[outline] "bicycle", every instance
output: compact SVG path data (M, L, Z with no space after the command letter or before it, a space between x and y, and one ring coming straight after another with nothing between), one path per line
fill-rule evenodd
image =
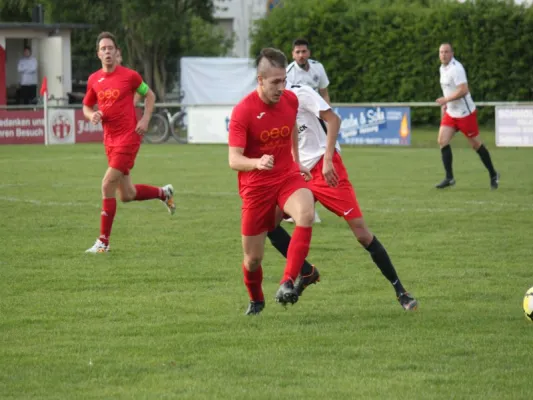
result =
M184 120L187 112L182 108L174 114L171 113L168 108L165 108L152 115L152 117L149 124L148 131L144 136L146 142L155 144L162 143L168 140L171 135L179 144L185 144L188 142L186 125ZM180 97L180 102L183 98L183 93Z

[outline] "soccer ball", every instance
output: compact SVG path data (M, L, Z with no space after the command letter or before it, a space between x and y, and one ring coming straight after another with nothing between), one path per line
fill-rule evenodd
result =
M533 321L533 287L531 287L526 293L523 302L523 307L525 315L528 320Z

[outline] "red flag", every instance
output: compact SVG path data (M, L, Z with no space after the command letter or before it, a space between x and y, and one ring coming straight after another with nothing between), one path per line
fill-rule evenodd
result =
M43 96L47 93L48 90L47 85L47 79L46 75L43 79L42 84L40 90L40 95Z

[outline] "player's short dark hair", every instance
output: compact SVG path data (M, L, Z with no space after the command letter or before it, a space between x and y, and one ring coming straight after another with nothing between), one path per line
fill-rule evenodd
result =
M298 38L294 40L292 44L292 48L294 49L294 47L299 46L307 46L305 47L309 48L309 43L306 39L302 38Z
M112 40L116 48L118 49L120 47L118 47L116 38L112 33L104 31L99 34L96 41L96 46L97 52L99 49L99 45L100 41L104 39L108 39Z
M442 42L439 47L445 45L451 46L450 47L450 48L453 53L453 47L451 43L449 42Z
M267 62L269 66L276 68L281 68L285 69L287 66L287 59L284 53L278 49L272 48L263 48L258 56L256 60L256 65L259 70Z

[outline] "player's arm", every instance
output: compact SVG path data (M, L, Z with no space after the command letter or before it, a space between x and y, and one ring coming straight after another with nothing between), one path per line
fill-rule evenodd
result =
M152 115L155 103L156 98L155 94L143 80L139 86L138 86L134 95L134 102L136 98L137 100L136 105L144 97L144 108L143 119L150 120Z
M247 125L246 118L248 111L242 109L237 106L232 112L229 128L229 135L228 139L229 147L228 159L230 168L237 171L245 172L257 169L262 170L268 170L273 168L274 162L274 157L270 155L263 155L260 159L247 157L243 154L247 143Z
M229 165L231 169L238 171L245 172L254 170L258 169L261 170L272 169L274 161L273 156L267 155L263 155L263 157L259 159L255 158L249 158L244 155L244 148L240 147L229 146Z
M327 86L326 88L323 88L319 89L319 92L322 98L330 105L331 103L329 94Z
M83 100L83 113L85 118L90 121L96 126L101 121L103 115L101 111L95 109L97 101L97 97L92 87L92 81L90 78L88 81L86 94Z
M134 95L134 99L137 94L145 99L144 104L144 110L143 115L138 122L135 130L137 134L142 135L147 132L150 120L151 119L155 103L155 94L149 87L142 79L138 73L134 73L133 78L133 87L136 88Z
M137 106L141 101L143 97L139 94L136 92L134 95L134 106Z
M292 153L294 161L298 164L300 164L299 152L298 135L298 127L296 123L293 128L292 135Z
M319 92L321 96L326 102L329 105L331 105L330 96L329 97L328 87L330 82L326 72L322 64L320 64L321 70L319 81Z
M324 156L325 160L332 160L335 152L335 148L338 136L340 129L341 121L338 115L330 108L326 110L321 110L319 114L321 119L327 123L327 135L326 148Z
M468 94L469 92L468 84L465 82L466 83L459 84L457 90L449 96L445 97L446 102L450 102L462 98Z

